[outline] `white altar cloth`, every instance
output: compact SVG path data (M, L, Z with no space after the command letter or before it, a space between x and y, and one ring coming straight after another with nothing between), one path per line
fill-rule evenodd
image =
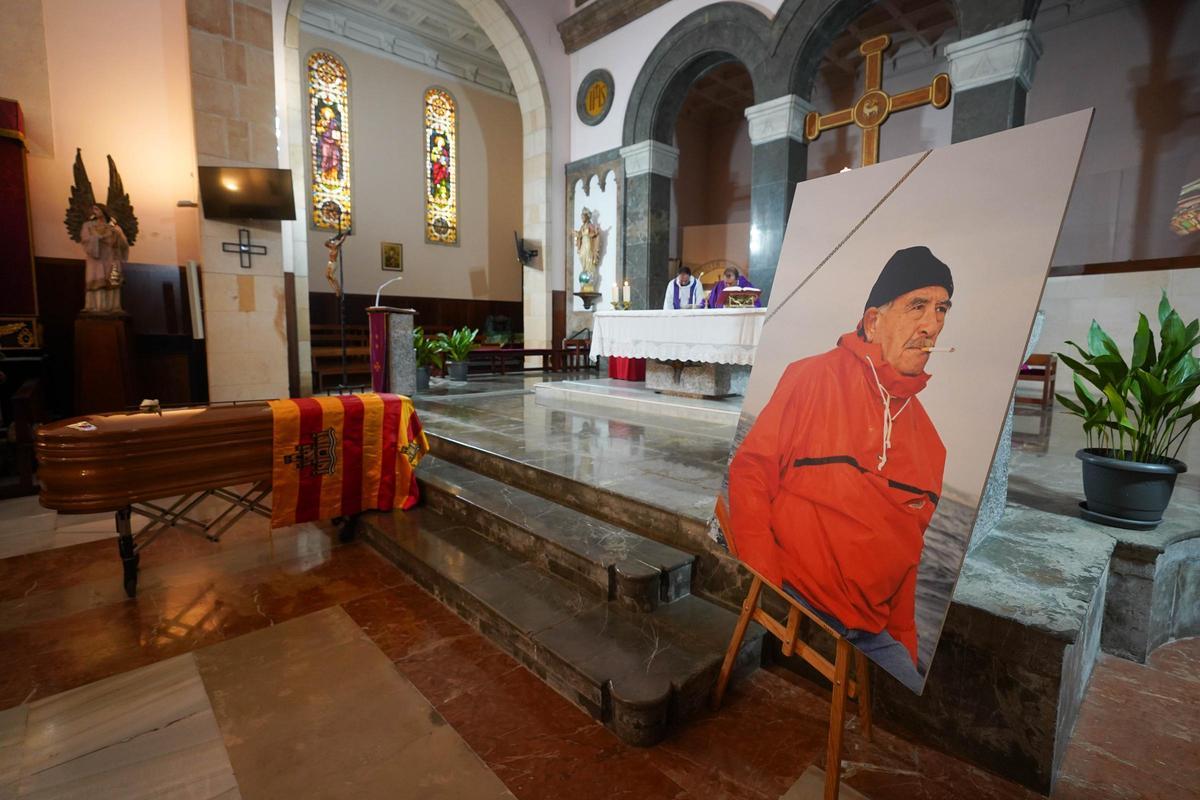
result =
M594 313L590 356L620 357L740 365L752 365L767 310L760 308L721 308L690 310L603 311Z

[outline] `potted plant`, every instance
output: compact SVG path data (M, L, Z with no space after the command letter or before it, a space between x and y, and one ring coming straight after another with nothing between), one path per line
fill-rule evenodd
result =
M467 381L468 359L470 352L476 348L475 339L479 330L464 327L455 330L450 334L440 333L438 337L442 350L446 354L450 379L456 381Z
M1147 530L1158 525L1169 502L1177 475L1188 469L1177 457L1191 428L1200 418L1200 403L1192 400L1200 381L1200 362L1191 352L1200 341L1200 318L1185 325L1163 292L1158 311L1160 330L1157 347L1146 316L1140 313L1129 360L1124 357L1113 340L1093 319L1086 349L1073 342L1066 342L1082 356L1078 359L1059 353L1061 360L1074 370L1075 397L1057 393L1058 401L1082 420L1088 446L1075 454L1083 461L1083 479L1086 503L1081 505L1085 518L1119 527Z
M413 331L413 341L415 353L416 369L416 391L428 390L430 383L430 367L441 368L443 346L439 338L427 338L422 327L416 327Z

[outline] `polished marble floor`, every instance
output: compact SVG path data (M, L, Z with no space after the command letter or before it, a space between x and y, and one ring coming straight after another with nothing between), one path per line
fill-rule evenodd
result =
M632 748L590 719L362 542L342 543L327 525L303 525L271 532L263 519L244 519L217 544L181 531L168 531L143 555L140 594L132 601L124 596L109 519L84 519L85 531L23 499L0 504L0 635L0 799L53 797L322 798L681 798L771 800L786 795L809 766L823 766L828 705L821 688L777 667L762 669L734 687L721 713L707 713L653 749ZM632 493L652 480L654 500L698 515L694 499L718 485L731 433L671 418L619 419L538 407L528 392L541 375L442 386L418 403L429 428L473 435L543 464ZM1063 800L1168 800L1200 797L1200 638L1165 645L1144 666L1101 655L1053 797ZM845 783L874 800L983 800L1036 797L1029 791L957 759L878 729L874 742L865 742L852 719L846 743Z
M574 707L362 543L340 544L331 530L312 524L270 533L262 520L247 520L217 544L172 531L145 553L142 590L135 601L123 597L111 538L0 558L0 798L219 797L605 798L624 795L655 798L776 798L786 793L809 765L822 765L827 704L818 688L781 669L761 670L736 687L720 714L707 714L654 749L630 748ZM1055 796L1062 798L1196 797L1200 779L1195 769L1200 691L1200 640L1189 640L1159 650L1149 666L1102 658ZM851 721L846 760L847 783L871 798L1033 798L1034 794L977 768L880 730L874 742L865 742Z

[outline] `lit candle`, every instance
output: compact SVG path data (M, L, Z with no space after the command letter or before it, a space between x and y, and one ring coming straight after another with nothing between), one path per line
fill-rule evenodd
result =
M625 280L623 287L623 291L622 298L624 302L631 302L631 295L632 293L630 284L628 280Z

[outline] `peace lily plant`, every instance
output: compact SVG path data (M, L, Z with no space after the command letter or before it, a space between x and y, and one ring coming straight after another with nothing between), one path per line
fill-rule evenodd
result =
M1128 361L1110 336L1093 319L1085 348L1068 340L1080 358L1061 353L1057 354L1074 372L1074 397L1058 392L1057 399L1069 412L1081 418L1088 446L1076 454L1084 463L1085 510L1108 524L1145 528L1159 524L1177 475L1187 468L1177 457L1191 429L1200 419L1200 402L1193 398L1200 383L1200 362L1192 352L1200 341L1200 318L1185 324L1164 293L1158 307L1159 334L1157 344L1145 314L1140 314Z
M442 333L438 334L438 338L442 351L447 357L451 380L462 381L467 380L467 360L471 351L476 348L475 340L478 334L478 330L464 327L455 330L449 335Z
M413 331L413 342L417 372L417 390L425 390L429 388L430 371L431 367L441 368L443 348L441 342L435 337L427 337L422 327L417 326Z

